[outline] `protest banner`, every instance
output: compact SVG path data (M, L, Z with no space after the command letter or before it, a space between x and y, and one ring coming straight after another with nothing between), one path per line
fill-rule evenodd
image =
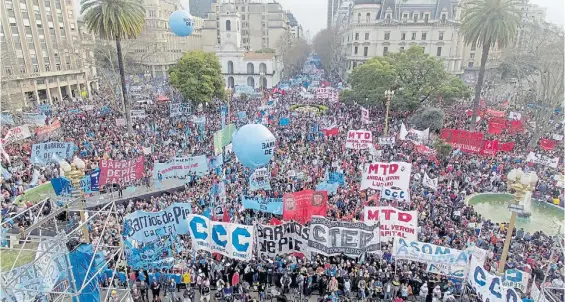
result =
M550 151L554 149L557 143L557 141L555 140L543 138L542 137L539 141L540 148L544 150Z
M279 120L279 126L286 126L290 125L291 119L290 121L290 117L281 117Z
M61 122L57 119L56 119L51 122L51 124L43 126L44 127L38 127L36 130L36 139L39 141L46 141L50 139L58 137L61 133L62 129L61 128Z
M522 300L520 295L512 288L506 288L502 287L502 282L501 278L489 272L476 262L476 258L472 258L468 272L467 279L471 287L475 292L480 300L484 302L521 302Z
M283 198L268 198L249 196L242 196L242 204L244 209L250 209L273 214L279 215L283 215Z
M403 201L410 202L410 195L408 190L396 189L385 187L384 187L380 190L381 194L380 196L382 199L391 200L398 200Z
M135 109L130 110L130 115L132 119L139 119L147 117L145 110L141 109Z
M373 139L372 138L372 133L371 131L363 130L349 130L347 135L346 144L346 148L360 150L369 148L369 145L372 144Z
M21 126L10 128L5 136L1 141L3 146L31 137L31 134L28 126L26 125L22 125L24 126Z
M379 137L378 140L378 144L381 145L391 145L391 146L395 144L395 137Z
M90 111L94 110L94 105L82 105L80 106L79 107L79 108L85 111Z
M508 119L513 120L521 120L522 118L522 114L520 112L516 112L510 111L508 117Z
M153 179L159 179L159 174L163 179L178 178L182 179L189 175L196 173L196 175L200 176L208 172L208 163L207 159L205 155L198 156L186 157L173 158L168 161L164 163L154 163L154 167L152 173Z
M203 250L212 253L218 253L228 257L240 260L250 260L252 257L252 249L254 238L254 233L253 226L213 221L204 216L198 215L189 215L188 224L192 242L192 249L197 250Z
M437 152L436 151L436 150L430 148L424 145L415 145L415 147L414 147L417 152L423 155L430 156L435 156Z
M307 223L313 215L326 215L328 195L327 191L302 190L297 192L284 194L283 197L283 218L288 221L292 220L297 221L303 224Z
M501 118L506 116L505 111L500 111L491 109L487 109L485 113L485 114L489 116Z
M313 216L310 224L308 246L309 251L328 256L344 254L351 257L358 257L364 253L374 253L380 251L379 224L369 225L362 222L334 221L321 216Z
M319 183L315 186L316 191L327 191L328 193L328 195L335 195L337 192L339 185L338 183L332 183L325 181L323 181Z
M387 242L397 237L412 240L417 240L418 216L418 211L403 211L390 206L378 207L364 207L364 222L370 225L379 224L380 226L380 240L383 242Z
M408 140L413 142L414 144L419 145L429 140L429 128L426 129L421 131L420 130L416 130L412 128L408 131L404 123L402 123L399 135L399 139L402 140Z
M344 173L340 172L330 172L329 175L329 183L337 183L341 185L345 185L345 178Z
M334 128L322 129L322 131L325 136L337 136L339 133L339 128L337 127L332 127Z
M528 287L530 278L530 274L520 270L516 269L509 269L505 271L502 284L503 287L512 288L516 288L523 292L526 292Z
M15 123L12 115L7 113L0 113L0 125L7 125L11 126L15 125Z
M498 146L498 151L500 151L511 152L514 148L515 142L500 143L499 141Z
M229 124L227 127L214 133L213 139L214 143L214 155L218 155L222 152L222 148L226 146L231 143L233 134L236 130L236 128L235 124Z
M331 89L329 88L317 88L316 91L316 98L321 99L325 99L329 98L329 93Z
M156 269L154 270L170 269L175 263L173 252L174 244L176 241L177 235L165 235L167 236L162 236L154 241L143 243L132 244L129 240L124 240L125 253L128 265L137 270L143 269L146 270Z
M537 155L533 152L531 152L527 155L526 160L527 162L531 162L535 164L539 164L551 167L552 168L557 168L559 163L559 156L558 156L554 158L547 157L549 156L539 154Z
M144 172L145 156L140 156L136 158L128 160L110 160L102 159L100 162L100 172L99 183L100 185L111 184L123 184L135 181L143 177Z
M41 165L45 165L52 162L58 163L60 160L67 159L71 159L73 155L76 146L72 143L64 142L49 142L36 144L32 146L30 162L34 164Z
M499 141L497 140L485 140L483 143L483 147L481 151L481 154L484 155L496 155L499 149Z
M484 134L480 132L473 132L464 130L449 129L445 128L441 130L441 138L445 140L448 143L452 145L454 149L460 149L461 151L473 153L478 153L482 150L483 140Z
M275 259L276 257L292 253L306 253L309 239L309 228L296 222L289 222L275 226L256 224L256 237L257 253L261 259Z
M45 124L46 118L47 118L45 114L41 113L22 113L22 119L24 124L27 124L37 126L44 126Z
M392 162L388 163L378 162L367 163L364 169L361 182L361 189L365 189L370 188L375 189L379 189L383 187L396 187L405 190L409 190L409 185L412 167L410 163L402 162Z
M438 184L438 178L430 178L427 173L426 171L424 174L424 176L422 181L422 185L435 191L437 190Z
M116 126L126 126L126 119L124 118L116 118Z
M174 117L186 115L190 115L191 113L191 107L190 103L180 102L176 102L174 103L170 103L170 118Z
M162 236L167 235L186 235L189 231L188 218L192 211L192 205L188 203L175 203L158 212L147 212L139 210L125 216L124 219L124 229L123 233L125 241L133 239L139 242L149 242L157 240Z
M260 189L267 190L271 190L270 179L270 174L266 168L260 168L255 170L252 174L249 179L249 190L253 192L253 191L262 190Z
M462 278L464 278L470 255L467 250L458 250L423 242L420 242L416 240L405 239L400 237L395 237L392 250L392 256L397 260L406 260L419 262L428 264L433 264L437 266L435 269L440 273L446 273L451 276ZM442 264L445 268L441 268Z
M361 121L366 124L371 122L370 119L370 111L367 109L363 107L361 107Z

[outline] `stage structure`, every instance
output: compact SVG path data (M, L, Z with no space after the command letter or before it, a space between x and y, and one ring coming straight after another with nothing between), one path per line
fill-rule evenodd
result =
M0 274L0 300L10 302L61 301L73 301L88 302L107 301L112 290L116 289L120 294L120 301L127 301L131 299L128 282L121 282L116 267L108 268L109 261L118 259L115 263L125 262L123 243L116 246L102 240L106 235L111 236L112 231L121 235L121 223L107 223L118 217L116 205L113 201L100 206L95 210L84 210L83 198L71 198L54 201L47 199L3 221L3 226L13 224L16 228L18 222L24 219L33 223L22 232L16 233L2 230L2 243L1 252L11 254L14 259L13 264ZM88 234L87 225L94 221L103 221L103 228L99 230L96 238L85 238ZM66 214L67 222L61 222L56 218ZM102 288L100 284L109 284L109 288ZM114 287L115 284L122 284L119 288ZM22 259L23 265L16 266Z

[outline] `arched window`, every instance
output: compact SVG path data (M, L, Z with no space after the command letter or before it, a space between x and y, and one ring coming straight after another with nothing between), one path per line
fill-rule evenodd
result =
M254 67L253 63L248 63L247 66L247 72L248 74L252 74L256 73L254 71Z
M233 88L234 86L234 78L230 76L229 78L228 76L228 86L229 88Z
M357 23L361 23L361 20L360 22L361 18L361 13L358 13L357 19Z
M228 61L228 72L229 74L233 74L234 70L233 72L233 63L232 61Z
M364 22L369 23L370 23L371 15L372 14L368 13L366 15L366 21Z
M231 31L231 20L226 20L226 31Z
M265 63L260 63L259 68L259 72L265 74L267 73L267 67Z
M247 78L247 85L250 87L255 88L255 82L254 78L250 76L250 77Z

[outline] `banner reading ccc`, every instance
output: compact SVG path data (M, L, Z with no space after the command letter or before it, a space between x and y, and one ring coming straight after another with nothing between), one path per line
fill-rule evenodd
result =
M213 253L218 253L235 259L244 260L250 260L252 256L252 250L254 234L253 227L244 225L220 222L213 221L204 216L198 215L189 215L188 222L189 229L192 240L192 247L196 250L204 250Z

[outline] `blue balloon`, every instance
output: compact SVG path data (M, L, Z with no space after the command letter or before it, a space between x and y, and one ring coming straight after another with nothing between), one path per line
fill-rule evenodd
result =
M274 153L275 142L276 140L274 136L268 128L260 124L247 124L237 130L234 134L232 144L232 149L240 162L243 166L254 169L264 166L269 163Z
M185 37L191 35L194 29L194 19L188 11L184 10L179 10L174 12L170 15L169 24L170 30L178 36Z

